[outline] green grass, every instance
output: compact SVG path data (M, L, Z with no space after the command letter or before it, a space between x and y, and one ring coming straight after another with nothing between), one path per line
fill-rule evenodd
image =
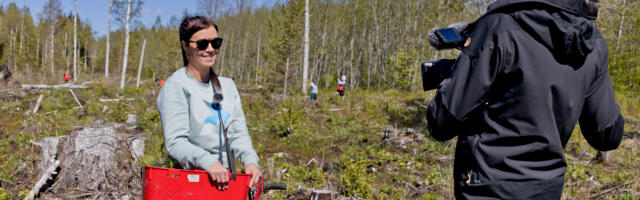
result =
M306 97L298 93L290 94L285 100L268 89L256 89L240 86L243 105L254 146L261 158L261 165L268 182L283 182L289 184L286 191L270 192L265 199L282 199L294 194L298 188L328 188L338 191L341 195L362 197L368 199L453 199L452 167L456 141L438 142L430 139L426 130L425 97L431 97L434 92L388 90L380 91L353 90L347 92L343 102L333 90L320 90L318 108ZM109 122L124 123L128 114L137 114L145 141L145 155L140 161L141 166L165 162L166 152L162 146L164 139L153 91L159 89L150 85L118 91L116 83L106 82L92 85L91 89L74 89L85 109L74 109L77 105L67 89L50 89L30 92L20 91L0 93L0 163L0 199L20 199L32 186L40 156L38 149L29 142L37 141L44 137L68 134L72 127L91 124L100 119ZM597 164L589 162L596 153L586 142L577 127L565 149L568 168L565 178L564 199L581 199L614 188L618 188L600 197L607 199L634 199L640 195L637 172L640 167L640 139L625 139L619 149L611 152L609 163ZM426 140L408 143L406 150L382 142L382 131L387 128L413 128L417 133L426 135ZM617 95L625 117L639 119L640 109L638 97ZM25 111L33 109L39 94L45 95L38 115L26 115ZM98 102L99 98L119 98L136 98L132 101L108 102ZM629 124L624 128L628 131L639 131L638 124ZM420 192L414 191L410 186L420 188ZM279 153L286 153L282 158ZM309 163L312 158L317 161Z

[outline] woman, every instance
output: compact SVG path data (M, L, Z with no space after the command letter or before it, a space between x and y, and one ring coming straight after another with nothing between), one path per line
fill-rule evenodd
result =
M339 96L340 95L342 100L344 100L345 87L346 83L346 76L344 75L342 75L341 78L337 79L338 85L337 91L339 92Z
M247 174L253 174L250 185L256 184L262 174L258 166L259 159L253 147L249 135L238 92L234 83L231 79L217 76L212 68L223 39L218 37L218 28L215 23L201 16L187 18L181 23L179 31L184 67L179 69L167 79L158 96L158 107L162 122L167 152L174 159L185 169L203 169L207 171L221 190L226 189L229 178L227 168L228 164L222 131L226 129L231 149L244 166Z

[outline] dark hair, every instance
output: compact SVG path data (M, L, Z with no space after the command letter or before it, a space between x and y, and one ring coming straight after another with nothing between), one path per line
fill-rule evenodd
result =
M189 43L189 41L193 34L201 30L213 26L217 32L218 31L218 27L213 21L206 18L202 16L195 16L191 17L188 17L183 20L180 25L179 30L179 38L181 42ZM182 54L184 66L188 66L188 61L186 55L186 53L180 42L180 48L182 49Z

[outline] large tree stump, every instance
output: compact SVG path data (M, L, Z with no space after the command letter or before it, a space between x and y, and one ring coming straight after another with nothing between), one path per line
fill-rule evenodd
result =
M67 136L50 137L42 139L40 143L42 150L42 161L40 165L41 169L45 169L57 160L60 161L57 175L52 183L40 189L40 197L44 199L76 199L80 198L93 199L137 199L142 197L142 185L141 168L137 163L137 158L143 155L144 143L144 137L120 133L117 132L126 128L124 124L108 124L104 125L90 125L76 128Z
M311 194L311 200L332 200L336 199L337 193L337 192L330 190L326 190L322 189L324 190L313 190Z

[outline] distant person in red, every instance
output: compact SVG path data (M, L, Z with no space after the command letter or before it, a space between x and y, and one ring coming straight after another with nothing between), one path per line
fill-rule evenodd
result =
M67 82L74 77L67 71L66 73L65 71L64 77L64 81Z
M165 80L156 79L156 84L162 87L163 85L164 87Z

